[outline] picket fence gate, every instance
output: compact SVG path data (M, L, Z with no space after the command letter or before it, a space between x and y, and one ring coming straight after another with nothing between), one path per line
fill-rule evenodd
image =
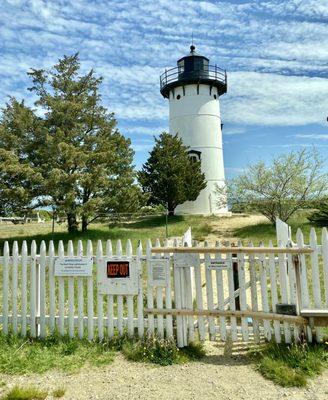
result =
M302 335L312 342L314 332L316 340L321 341L325 333L322 328L310 326L307 319L300 315L302 309L319 309L328 308L328 236L326 228L322 230L321 244L317 243L316 233L312 228L309 245L305 245L302 231L297 231L297 244L289 243L287 248L280 243L275 248L270 242L268 248L261 244L255 248L251 242L246 248L240 243L235 247L218 243L213 247L196 245L185 247L176 240L173 244L166 241L161 245L158 239L152 244L148 239L145 253L140 240L135 252L129 239L123 252L121 239L117 241L114 252L111 240L104 243L98 241L96 253L93 249L92 242L88 241L85 250L80 240L75 248L70 240L65 251L63 241L59 242L57 252L52 241L47 247L43 241L38 249L34 240L29 250L25 240L20 249L15 241L11 249L6 241L0 261L0 291L2 299L0 310L0 326L4 334L10 333L44 337L55 332L72 337L95 339L111 338L116 334L142 337L147 334L176 339L178 346L182 347L195 339L259 341L263 339L290 342L297 339ZM133 260L137 285L136 292L115 294L101 292L101 275L107 261L121 259ZM92 261L92 274L86 277L78 276L55 276L54 271L55 260L88 256ZM277 306L281 303L296 306L296 315L285 315L277 313Z

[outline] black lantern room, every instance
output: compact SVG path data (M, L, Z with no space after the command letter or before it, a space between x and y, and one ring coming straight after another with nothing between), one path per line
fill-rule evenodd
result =
M190 52L187 56L183 57L177 61L177 67L165 71L160 77L160 90L162 95L167 98L169 97L169 92L177 86L183 86L189 84L207 84L218 89L218 94L221 95L227 92L227 82L226 71L216 66L209 64L209 59L195 52L195 46L191 45L190 48Z

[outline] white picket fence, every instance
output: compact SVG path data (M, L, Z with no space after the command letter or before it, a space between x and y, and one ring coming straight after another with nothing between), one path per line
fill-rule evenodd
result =
M323 228L321 243L318 244L314 229L310 233L310 243L305 246L302 231L297 231L297 246L292 253L281 245L274 249L271 242L267 248L262 245L254 248L252 243L248 244L249 249L222 247L217 242L215 250L211 247L184 247L176 241L173 248L168 249L168 241L161 245L159 239L152 244L148 239L145 253L140 243L134 251L131 241L127 240L124 252L119 239L114 250L110 240L105 243L99 241L95 253L90 240L84 249L80 240L74 250L72 241L68 242L65 251L63 242L59 242L56 251L51 241L48 246L42 241L39 250L33 241L29 250L25 241L20 250L16 241L11 248L5 243L0 261L0 292L2 299L0 310L0 326L3 332L44 337L57 331L61 335L102 339L126 333L130 336L136 335L156 334L162 337L175 337L179 346L184 346L196 338L226 341L229 336L233 340L253 340L257 342L262 339L290 342L298 338L302 330L310 342L313 332L309 327L303 328L300 317L275 317L277 303L295 304L298 311L311 308L320 309L328 307L328 231ZM99 275L105 260L119 259L123 256L134 257L139 289L133 294L102 294L99 289ZM54 275L54 264L56 257L89 256L93 261L93 275L86 277L66 277ZM153 275L157 260L162 260L166 279L157 282ZM321 328L316 328L316 338L321 341L324 333ZM240 301L240 311L236 310L236 299ZM298 249L304 249L303 253L297 253ZM239 279L239 289L235 284Z

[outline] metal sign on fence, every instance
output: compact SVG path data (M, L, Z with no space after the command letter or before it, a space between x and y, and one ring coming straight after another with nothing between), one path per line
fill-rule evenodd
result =
M123 295L137 295L139 286L138 268L138 262L136 257L112 257L110 258L105 258L98 275L98 290L100 294Z
M210 270L221 270L228 269L232 268L232 261L230 260L219 260L213 259L208 263L207 268Z
M169 267L169 259L152 259L148 262L150 262L151 268L152 273L150 279L150 284L153 286L157 286L166 287L167 283L168 276L167 275L167 271Z
M74 276L87 277L92 275L92 271L93 261L92 257L59 257L55 260L54 267L54 276Z
M196 253L175 253L174 256L174 266L180 268L193 267L198 265L199 263L199 255Z

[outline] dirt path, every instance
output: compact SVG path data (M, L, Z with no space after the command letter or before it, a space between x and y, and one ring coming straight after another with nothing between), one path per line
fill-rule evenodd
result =
M224 356L224 349L221 345L215 345L207 343L208 355L200 362L163 367L126 361L121 355L117 355L113 364L99 368L84 368L80 373L73 375L53 372L42 375L15 377L0 375L0 381L6 382L8 388L16 384L23 385L32 384L51 391L60 386L66 387L66 393L63 399L81 400L88 399L106 400L111 399L119 400L136 399L162 399L166 400L183 399L208 399L237 400L241 399L254 400L284 399L301 400L323 400L328 398L328 372L312 381L306 389L292 389L282 388L265 379L255 371L253 366L248 364L246 359L243 355L243 346L235 345L232 357ZM47 399L51 399L50 395Z
M231 217L223 218L219 218L210 222L214 232L206 237L206 240L212 243L219 239L232 241L236 241L238 239L234 233L237 228L242 228L250 225L254 225L262 223L267 223L268 221L264 216L260 215L236 214Z

